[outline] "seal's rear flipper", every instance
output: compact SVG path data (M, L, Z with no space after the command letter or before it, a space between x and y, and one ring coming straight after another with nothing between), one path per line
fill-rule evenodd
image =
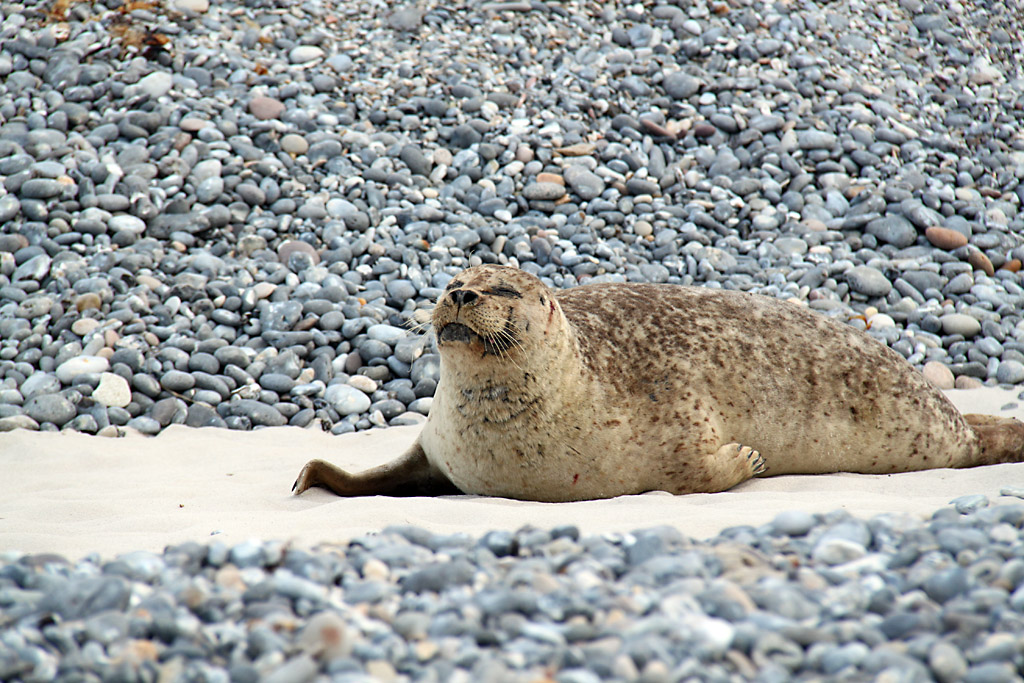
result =
M429 463L418 441L397 460L357 474L351 474L325 461L317 459L309 462L304 466L292 488L293 494L298 495L313 487L322 487L338 495L347 497L376 495L399 496L436 496L462 493L459 489Z
M1024 462L1024 423L1015 419L976 414L966 414L964 418L981 439L981 453L972 461L961 463L959 467L971 467L981 465L1016 462Z

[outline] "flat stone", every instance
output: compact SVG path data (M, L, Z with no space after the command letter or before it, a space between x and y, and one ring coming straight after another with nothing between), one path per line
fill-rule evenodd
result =
M845 279L853 290L870 297L880 297L885 296L892 290L892 285L882 272L875 268L867 266L857 266L845 273Z
M535 182L523 188L523 196L532 201L549 201L558 199L566 194L565 186L561 184L550 182Z

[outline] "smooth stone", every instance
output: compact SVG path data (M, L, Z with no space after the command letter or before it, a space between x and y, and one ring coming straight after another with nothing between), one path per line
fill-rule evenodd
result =
M782 512L775 516L770 525L774 533L795 537L804 536L815 526L815 519L813 515L804 511L796 510Z
M954 498L950 503L960 514L969 514L978 510L989 506L989 500L985 495L979 494L972 494Z
M342 416L365 413L369 408L372 402L369 396L355 387L345 384L335 384L328 386L323 398Z
M996 379L999 383L1008 384L1017 384L1024 383L1024 363L1013 360L1004 360L1000 362L996 372Z
M946 335L953 334L961 334L966 338L970 338L975 336L981 332L981 323L973 317L965 314L952 313L941 316L940 320L943 331Z
M899 215L889 215L870 221L865 228L866 232L876 237L882 241L900 248L908 247L914 244L917 238L917 230L909 220Z
M86 373L92 373L97 374L105 372L109 369L110 365L106 358L99 356L77 356L66 361L57 367L56 372L57 377L64 385L70 385L77 376Z
M564 185L551 182L535 182L523 188L523 196L532 201L549 201L558 199L566 194L566 189Z
M182 393L191 389L195 386L195 378L189 373L177 370L171 370L163 374L160 380L160 385L168 391L176 393Z
M696 94L701 89L701 82L694 77L684 72L678 71L663 74L662 85L667 95L677 100L686 99Z
M385 343L393 347L400 341L407 336L408 332L401 328L389 325L381 324L369 326L366 332L367 336L371 339Z
M105 372L100 375L100 382L93 391L91 396L94 401L108 407L127 407L132 399L130 386L127 380L119 375L109 372Z
M75 417L77 411L75 406L70 400L59 394L41 394L28 400L24 405L25 414L39 423L49 422L61 427Z
M274 98L263 96L258 96L249 101L249 112L258 119L266 120L279 118L285 109L285 104Z
M937 361L930 361L924 365L922 372L926 379L938 388L942 390L949 390L954 388L955 384L955 378L951 370L945 365ZM1024 371L1024 365L1021 370Z
M880 297L885 296L892 290L892 285L882 272L875 268L868 266L856 266L845 273L845 279L853 290L870 297Z
M812 150L823 149L830 150L837 144L837 135L828 132L811 129L797 131L797 143L801 149L808 150Z
M152 99L158 98L169 93L173 85L173 78L172 74L166 72L158 71L145 76L132 86L133 92L146 96Z
M311 45L299 45L290 50L288 56L290 62L294 64L302 64L323 58L325 53L322 48Z
M50 373L37 372L26 378L19 388L22 397L27 400L37 395L55 393L59 392L61 388L61 383L59 379Z
M28 415L14 415L0 418L0 432L7 432L19 429L25 429L34 431L39 429L39 423Z
M309 144L303 136L292 133L282 136L280 143L283 150L288 153L298 155L305 154L309 148Z
M114 232L126 232L138 236L142 235L145 231L146 227L146 223L142 219L130 214L120 214L112 216L108 222L108 228Z
M955 230L938 226L933 226L925 229L925 234L930 243L936 247L949 251L968 245L968 239L965 235Z

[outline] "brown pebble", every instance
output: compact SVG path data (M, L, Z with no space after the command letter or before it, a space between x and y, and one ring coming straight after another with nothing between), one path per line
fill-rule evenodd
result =
M544 172L537 174L536 178L537 182L549 182L565 186L565 182L563 176L553 173Z
M643 128L654 137L662 137L675 139L675 134L666 128L660 125L655 122L645 118L640 120L640 122Z
M984 385L979 379L965 375L961 375L956 378L955 383L955 389L975 389L983 387Z
M283 112L285 108L284 104L278 100L270 97L260 96L252 99L249 103L249 111L258 119L265 120L278 118Z
M75 307L80 312L90 309L101 309L102 301L98 294L90 292L78 296L75 301Z
M1021 260L1016 258L1008 261L999 269L1006 270L1012 272L1019 272L1024 264Z
M293 253L302 252L310 255L314 265L319 264L320 258L315 249L309 244L301 240L290 240L282 243L278 248L278 255L280 262L286 264Z
M578 156L590 156L597 148L595 144L587 142L588 143L578 143L564 147L556 148L556 152L563 156L569 156L573 157Z
M986 275L991 276L993 275L995 271L993 265L988 257L982 251L972 251L968 256L968 261L974 269L983 271Z
M696 137L701 138L705 138L710 137L716 133L718 129L712 124L708 122L702 122L697 124L693 128L693 132Z
M938 226L930 226L925 231L926 238L935 246L941 249L948 250L956 249L965 246L968 242L968 238L958 231Z

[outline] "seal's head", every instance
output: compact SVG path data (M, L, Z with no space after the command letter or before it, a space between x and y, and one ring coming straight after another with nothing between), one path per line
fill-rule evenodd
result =
M502 266L486 265L468 269L454 278L439 299L433 313L433 324L442 356L457 357L467 354L476 363L489 361L521 368L526 357L534 358L546 345L550 345L564 326L563 314L550 290L536 277L518 269Z

